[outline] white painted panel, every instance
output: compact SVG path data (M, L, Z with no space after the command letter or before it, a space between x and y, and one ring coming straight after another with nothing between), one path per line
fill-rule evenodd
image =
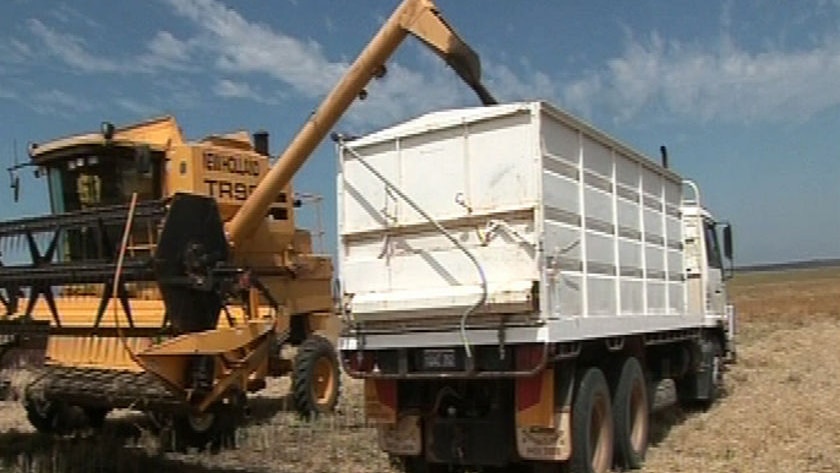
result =
M539 200L537 180L540 176L538 150L532 139L533 129L529 126L531 115L520 115L501 117L495 120L469 124L468 154L470 163L468 180L469 184L468 201L475 212L488 211L503 208L519 208L535 204Z
M648 281L647 288L648 312L652 314L661 314L666 313L665 295L666 291L666 285L664 282L654 281Z
M367 169L348 153L344 163L344 171L342 175L342 195L343 218L338 229L342 233L349 233L367 230L378 230L386 226L390 217L395 217L397 210L397 201L386 192L386 186ZM399 182L399 160L394 141L367 147L358 152L366 157L366 161L389 179Z
M587 316L616 316L616 302L615 279L611 277L604 277L589 275L587 278L588 300L588 312Z
M612 215L612 196L604 192L587 186L585 190L584 200L586 216L589 217L595 218L603 222L611 222L613 218Z
M648 208L644 208L644 223L645 233L664 237L663 225L662 224L661 212L653 211Z
M586 245L587 260L610 265L614 265L614 256L613 237L591 232L587 232L586 235L587 240Z
M460 128L451 128L409 137L400 140L400 189L409 196L428 213L436 216L440 220L465 215L465 209L456 202L456 194L467 195L467 157L464 152L466 141ZM405 203L399 201L398 224L413 224L425 222L425 218Z
M636 242L624 240L619 240L619 263L621 267L628 268L637 268L641 269L642 266L641 261L641 244Z
M683 272L683 261L682 252L675 250L668 250L668 272L671 278L675 278L680 276Z
M616 181L633 189L638 189L640 176L639 165L622 154L616 154Z
M621 314L644 314L644 286L642 280L631 280L623 278L620 283L621 297Z
M658 245L645 244L645 255L647 267L649 269L659 271L664 271L665 267L664 255L664 251L662 247Z
M544 245L547 256L575 261L581 261L581 228L546 220L544 230Z
M572 129L548 115L542 114L543 126L543 131L540 135L542 145L547 153L560 157L572 162L577 162L580 154L580 146L578 140L578 132Z
M622 198L618 198L617 201L618 224L623 227L634 230L640 231L638 204L630 202Z
M612 175L612 162L611 151L602 144L586 136L583 141L583 163L584 169L595 172L609 179Z
M544 205L564 210L573 214L579 214L579 201L578 182L573 180L547 172L543 174L543 196Z
M532 103L436 112L351 142L369 156L369 161L448 228L478 258L491 284L491 300L501 301L509 294L528 294L531 283L538 283L547 317L572 333L553 333L552 338L582 336L585 331L570 318L589 322L586 334L605 334L617 330L647 330L674 325L655 314L680 314L684 305L684 281L581 273L576 263L586 261L592 270L648 269L648 276L667 274L672 277L682 273L682 251L590 229L580 213L606 224L678 240L681 228L678 219L618 196L597 188L614 173L623 190L637 192L642 185L647 201L664 199L679 205L680 180L671 171L651 169L656 164L642 164L644 157L586 124L544 104ZM341 242L341 276L348 291L356 293L357 306L386 318L396 310L416 310L425 317L456 316L479 294L477 274L470 261L442 236L428 229L417 215L384 191L385 186L352 159L344 156L339 215ZM504 220L514 233L499 230L488 238L484 231L493 219ZM461 192L472 213L454 201ZM555 268L540 268L539 264L559 261ZM516 220L522 211L534 211L522 220ZM585 174L576 164L583 154ZM530 310L525 303L514 310ZM560 159L539 156L541 151ZM538 215L542 221L531 221L531 215Z
M666 216L666 225L667 237L669 241L676 242L682 242L681 231L682 227L680 221L676 218L670 216Z
M662 180L659 174L654 172L649 169L645 168L642 172L642 185L643 191L649 194L656 196L660 196L662 192Z
M552 303L555 308L552 312L553 316L562 318L582 315L582 296L583 294L581 274L576 272L562 272L553 281L550 287L554 289L552 293Z
M670 312L676 314L685 313L686 309L684 298L685 296L684 285L679 282L668 283Z
M676 182L672 181L664 181L665 201L667 203L678 207L681 202L681 195L682 187L681 183Z

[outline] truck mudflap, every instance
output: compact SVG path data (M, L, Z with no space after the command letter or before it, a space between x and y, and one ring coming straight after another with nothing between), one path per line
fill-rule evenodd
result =
M561 370L558 374L552 365L533 377L516 379L516 400L515 431L517 452L521 458L529 460L554 461L564 461L571 457L571 414L572 370ZM560 376L559 385L556 381L556 376Z
M420 413L414 413L412 414L401 414L396 422L392 424L385 424L377 426L378 436L378 442L380 449L392 454L402 456L417 456L421 454L423 449L422 437L422 425Z

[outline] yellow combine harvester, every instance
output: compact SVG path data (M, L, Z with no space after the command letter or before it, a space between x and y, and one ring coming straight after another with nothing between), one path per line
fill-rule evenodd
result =
M30 146L31 165L48 180L52 215L0 223L0 240L21 241L31 257L29 264L4 266L0 272L0 294L7 313L0 327L4 367L25 361L41 365L22 391L29 419L39 431L63 432L84 424L98 426L111 408L135 408L169 421L183 446L201 446L216 442L235 429L243 413L248 393L262 389L268 376L292 375L293 406L304 415L332 410L339 392L339 369L333 343L339 329L331 292L332 266L328 257L313 254L310 234L295 227L295 205L290 182L295 173L356 97L364 97L368 82L385 74L385 61L410 32L438 53L476 92L485 104L495 102L481 84L478 56L448 27L431 0L404 0L270 169L267 134L242 132L187 142L172 116L118 128L106 122L100 131ZM293 360L282 358L283 346L298 347Z

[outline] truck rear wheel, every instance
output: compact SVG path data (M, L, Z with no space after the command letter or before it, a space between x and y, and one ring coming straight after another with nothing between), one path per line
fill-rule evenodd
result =
M292 395L295 410L302 416L308 418L314 415L331 412L337 404L340 386L340 374L337 356L333 345L324 337L317 335L312 335L299 346L294 362L292 385Z
M650 420L647 390L644 374L640 364L635 357L627 357L621 365L621 371L617 373L617 382L613 395L612 407L614 418L616 459L623 468L636 469L642 466L648 445Z
M614 428L609 389L603 373L600 369L593 367L585 370L583 374L577 381L572 413L572 453L570 462L572 471L579 473L607 473L612 466L614 445Z

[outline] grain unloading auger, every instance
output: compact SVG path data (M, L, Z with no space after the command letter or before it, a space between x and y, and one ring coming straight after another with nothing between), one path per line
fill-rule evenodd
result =
M331 291L332 267L328 258L313 255L308 233L295 228L291 178L357 96L363 98L368 82L385 74L385 61L410 33L439 54L487 105L496 102L481 84L478 56L450 29L431 0L406 0L401 3L269 170L266 134L212 136L198 142L186 142L171 116L118 129L106 123L101 132L58 140L30 149L32 164L48 177L54 215L0 223L0 239L11 239L28 249L32 264L3 267L0 280L7 317L3 324L5 363L39 351L47 340L45 366L23 390L30 421L40 430L65 430L69 408L83 412L90 424L99 423L110 408L128 407L169 416L187 444L202 445L236 426L248 392L263 388L266 377L292 373L294 405L304 414L332 409L338 393L338 366L333 345L325 335L335 320ZM281 358L281 346L297 346L294 362Z

